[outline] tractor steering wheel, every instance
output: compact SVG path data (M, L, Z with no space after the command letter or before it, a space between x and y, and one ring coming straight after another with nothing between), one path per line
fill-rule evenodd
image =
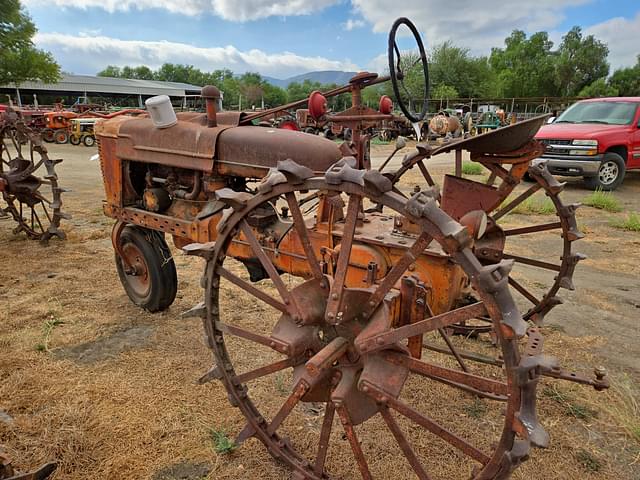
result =
M423 43L416 27L409 19L402 17L395 21L389 33L388 48L388 56L390 77L394 93L399 106L402 111L409 120L413 123L423 120L428 110L428 101L430 88L429 83L428 63ZM414 103L410 93L404 83L406 76L409 72L420 61L422 65L422 71L424 78L424 99L420 113L415 112L403 102L401 91L405 92L405 98L409 100L409 104ZM402 70L400 51L396 42L396 34L398 29L403 23L412 33L418 47L419 57L411 64L404 67L406 71Z

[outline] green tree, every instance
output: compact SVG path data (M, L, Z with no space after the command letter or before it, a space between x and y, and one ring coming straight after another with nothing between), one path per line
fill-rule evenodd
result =
M514 30L510 36L505 39L505 48L493 48L489 60L490 65L496 74L499 95L510 97L521 97L555 95L557 91L555 87L554 78L555 65L554 56L552 52L553 42L549 40L547 32L537 32L528 38L522 30Z
M604 78L596 79L593 83L581 89L577 96L583 97L587 97L591 98L596 97L608 97L617 96L619 93L617 88L607 83Z
M609 50L606 44L596 39L593 35L583 36L581 28L576 25L564 36L557 53L555 75L558 92L565 96L574 96L584 88L593 84L596 80L605 78L609 72L609 65L607 61Z
M41 81L50 84L60 79L60 68L50 53L36 48L31 40L36 32L36 28L30 17L23 9L19 0L0 0L0 85L6 85L10 84L17 85L25 81Z
M446 85L454 88L460 97L470 97L485 96L491 94L490 89L493 82L493 75L487 57L474 57L470 55L469 49L455 46L449 40L434 47L430 55L430 83L435 89L440 85ZM432 98L441 98L437 96L432 93Z
M309 96L314 90L318 90L322 91L322 86L319 82L315 82L308 79L305 79L302 83L296 82L290 83L287 87L287 101L292 102L304 99L309 97Z
M440 84L431 91L431 98L436 99L447 99L458 98L459 94L455 87L448 85L444 84Z
M118 78L122 76L122 73L120 67L114 66L109 64L106 68L97 73L97 76Z
M609 83L612 87L616 88L621 96L640 96L640 55L638 55L636 65L632 67L622 68L615 71L609 79Z

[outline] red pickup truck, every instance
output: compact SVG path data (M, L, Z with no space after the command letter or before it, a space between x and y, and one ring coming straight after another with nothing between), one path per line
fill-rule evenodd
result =
M580 101L571 106L551 123L541 128L535 138L546 144L546 150L542 158L548 161L547 165L551 173L564 176L582 176L588 188L593 189L613 190L621 184L627 170L640 169L640 97L613 97L592 99Z

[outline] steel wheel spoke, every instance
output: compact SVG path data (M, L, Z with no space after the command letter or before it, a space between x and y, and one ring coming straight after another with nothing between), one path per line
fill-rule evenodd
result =
M426 181L429 186L433 186L436 184L435 183L432 177L428 171L422 160L421 160L417 162L417 164L422 174Z
M387 348L395 343L410 337L423 334L432 331L457 323L475 318L479 316L485 316L487 312L483 302L478 302L471 305L466 306L425 319L409 325L405 325L382 333L367 336L367 329L365 328L355 341L357 348L363 353Z
M542 261L520 256L503 253L503 258L516 260L516 262L545 269L559 272L562 266Z
M216 267L216 273L223 278L224 278L257 298L283 313L288 313L287 306L271 296L242 279L220 266Z
M497 366L501 366L504 364L502 360L497 359L474 352L463 350L458 350L459 355L463 358L469 360L480 363ZM429 350L446 355L452 356L453 354L449 349L433 343L424 341L423 343L423 347Z
M249 243L254 253L271 279L286 305L290 305L290 294L275 267L260 245L251 228L243 218L240 225L241 230Z
M552 230L562 228L561 222L551 222L553 223L540 224L538 225L504 230L503 233L506 236L510 236L526 234Z
M284 359L245 373L241 374L236 377L236 381L239 383L244 383L286 369L286 368L295 366L301 362L300 358L293 357Z
M382 407L379 412L392 433L410 465L420 480L430 480L429 476L422 466L410 445L407 439L403 433L387 407Z
M254 333L236 326L222 323L219 323L217 326L222 332L242 338L271 348L281 353L287 353L289 346L285 343L263 335Z
M456 435L430 418L421 414L405 403L387 395L383 391L379 390L374 386L366 382L364 387L368 389L368 394L372 396L375 400L381 402L385 399L388 407L392 408L405 417L424 428L475 460L484 465L490 461L490 457L460 437Z
M282 423L290 414L309 388L304 382L299 382L292 393L287 399L273 419L267 428L267 434L273 435Z
M490 393L505 396L509 394L509 388L507 384L481 376L466 372L444 367L431 363L415 359L409 356L393 353L388 353L384 357L394 363L406 366L412 372L438 381L443 380L454 386L464 386L469 388L471 392Z
M327 303L327 316L331 315L335 318L341 305L343 289L349 262L353 240L357 223L357 218L360 212L361 197L357 195L350 195L342 238L340 242L340 249L330 297Z
M512 210L518 205L528 198L540 189L542 186L536 183L508 204L492 215L493 220L496 221L501 218Z
M508 281L510 285L512 285L515 289L517 291L535 305L537 305L541 302L522 285L510 276L509 275Z
M447 345L453 355L463 371L468 373L468 369L464 361L451 341L449 336L446 332L444 328L439 328L438 331L440 335L443 339Z
M363 479L366 480L374 480L369 470L367 462L365 458L359 442L353 425L351 422L348 412L344 406L338 406L337 410L347 437L354 455Z
M323 423L320 435L318 450L314 467L314 472L319 475L323 472L328 450L335 411L335 405L331 402L327 402L325 408Z
M293 220L293 225L297 232L300 238L300 241L307 257L307 261L311 269L313 276L318 279L322 279L323 275L308 234L306 224L294 193L292 192L286 193L286 198Z

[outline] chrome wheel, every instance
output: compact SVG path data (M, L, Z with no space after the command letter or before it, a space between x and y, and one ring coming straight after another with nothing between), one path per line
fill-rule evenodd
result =
M600 182L604 185L610 185L615 182L619 174L619 170L618 165L612 161L608 161L601 164L598 174Z

